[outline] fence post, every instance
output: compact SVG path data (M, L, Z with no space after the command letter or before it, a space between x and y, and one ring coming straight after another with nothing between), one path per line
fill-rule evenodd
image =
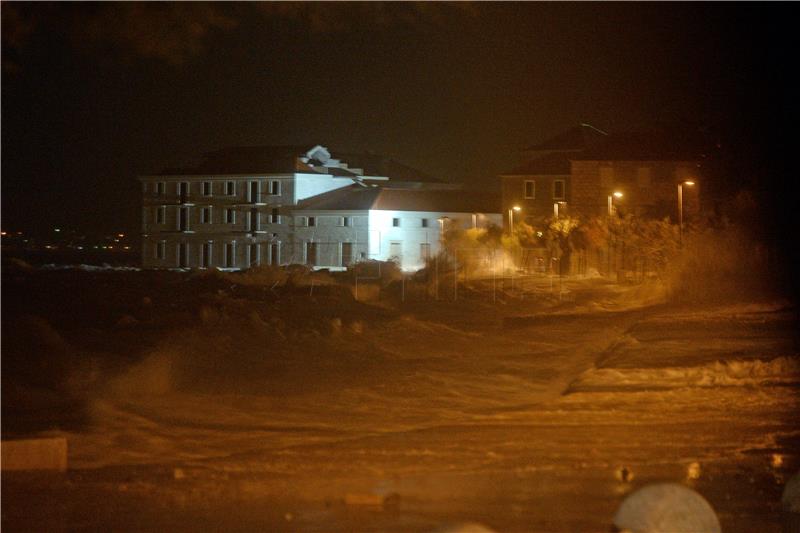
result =
M457 254L458 250L456 248L454 251L454 301L457 301L458 293L458 263Z

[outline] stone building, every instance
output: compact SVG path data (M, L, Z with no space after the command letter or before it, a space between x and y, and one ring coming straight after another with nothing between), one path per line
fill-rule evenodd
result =
M516 206L521 208L513 214L515 222L523 220L535 227L557 214L567 214L583 217L603 215L610 212L629 213L647 217L678 219L678 185L689 181L694 185L682 187L684 217L691 218L699 209L699 192L702 184L700 151L674 138L655 134L608 134L585 123L529 148L523 153L524 161L517 167L502 174L502 206L505 224L508 228L509 210Z
M142 263L145 268L215 268L240 269L263 265L305 264L315 268L343 269L356 260L395 258L405 270L421 268L427 255L438 253L440 226L445 220L467 227L501 222L496 201L486 195L452 194L459 187L442 182L392 160L373 154L349 154L346 161L332 157L326 147L236 147L209 153L199 165L140 177L143 189L142 234Z

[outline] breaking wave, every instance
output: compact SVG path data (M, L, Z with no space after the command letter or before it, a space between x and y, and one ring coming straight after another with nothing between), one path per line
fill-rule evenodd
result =
M756 359L742 360L719 361L696 367L636 368L596 368L587 371L570 384L564 394L579 392L659 390L692 387L724 387L728 386L781 385L800 383L800 358L784 356L766 361Z

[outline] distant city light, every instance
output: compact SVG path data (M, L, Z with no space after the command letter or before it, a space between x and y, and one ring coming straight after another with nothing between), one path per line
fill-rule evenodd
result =
M59 228L55 228L54 230L55 232L59 232L62 230Z
M123 238L124 236L124 234L123 233L119 233L118 236L118 237Z
M2 231L1 233L0 231L0 235L4 236L8 234L4 231Z

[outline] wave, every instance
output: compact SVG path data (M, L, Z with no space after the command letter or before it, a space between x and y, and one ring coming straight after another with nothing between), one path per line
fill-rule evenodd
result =
M765 361L757 359L718 361L701 366L679 367L649 368L597 368L586 371L569 385L564 394L579 392L660 390L694 387L760 386L800 384L800 360L796 357L784 356Z

